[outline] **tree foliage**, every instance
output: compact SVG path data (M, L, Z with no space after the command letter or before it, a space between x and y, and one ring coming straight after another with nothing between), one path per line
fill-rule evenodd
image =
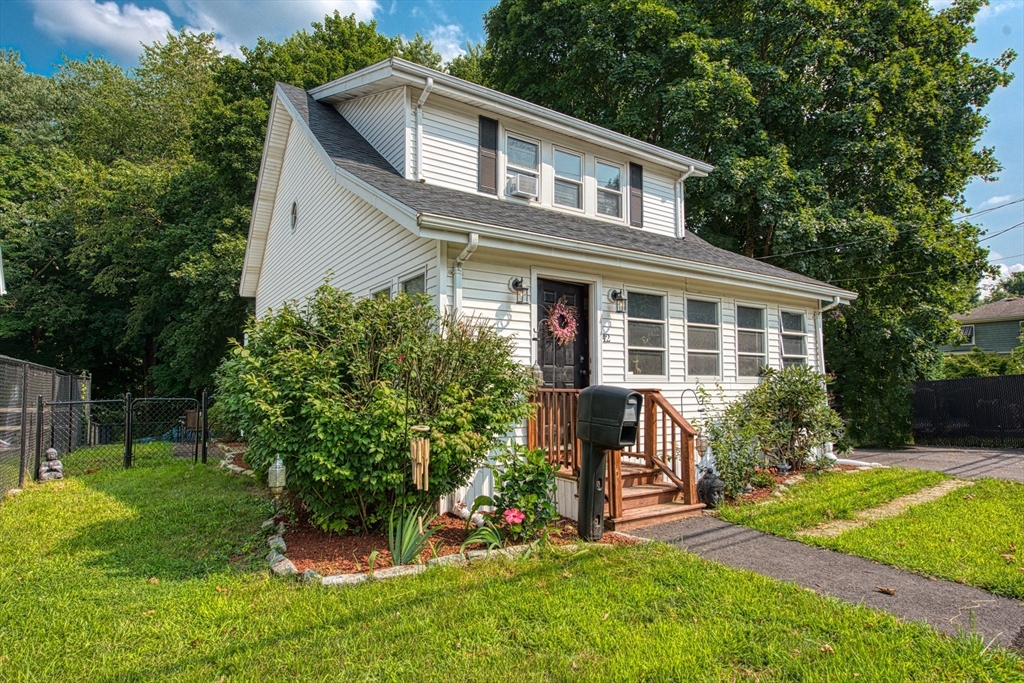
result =
M66 60L49 79L27 73L17 54L7 50L0 57L0 242L3 246L9 295L0 300L0 340L4 353L76 371L91 370L98 396L131 389L143 393L179 394L200 391L227 350L229 338L240 335L248 304L238 297L238 283L269 106L275 80L310 88L395 54L436 67L441 58L420 35L408 41L381 35L374 25L335 13L280 42L260 40L239 59L218 53L211 34L178 33L145 48L135 69L127 71L103 59Z
M989 303L1002 300L1013 297L1024 296L1024 271L1019 271L1010 274L998 281L993 289L985 299L984 303Z
M358 300L325 285L301 308L292 304L248 324L246 346L236 345L217 373L218 406L224 417L244 431L248 441L247 461L263 474L280 454L288 469L289 488L299 496L317 524L333 531L377 528L396 506L426 505L466 484L500 439L529 415L533 407L527 400L534 386L532 372L514 359L513 341L485 323L449 315L442 318L426 297L369 297ZM416 490L412 483L409 445L414 425L430 426L429 492Z
M980 111L995 88L1008 84L1012 50L993 61L974 59L964 51L975 40L971 23L982 2L962 0L937 13L921 0L872 0L866 3L820 2L816 0L561 0L502 0L485 17L488 38L483 63L484 78L493 87L716 165L709 178L687 183L688 228L714 243L858 292L856 304L830 311L825 322L828 362L854 439L862 442L901 443L910 435L909 383L937 358L937 347L956 332L949 314L967 309L985 267L986 251L978 246L978 227L952 218L965 208L963 190L970 179L991 177L999 168L992 149L977 146L987 121Z

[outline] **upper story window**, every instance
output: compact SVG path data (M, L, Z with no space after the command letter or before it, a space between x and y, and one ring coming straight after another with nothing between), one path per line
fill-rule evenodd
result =
M975 325L963 325L960 329L963 340L960 345L975 345ZM1023 321L1020 326L1024 331L1024 322Z
M556 205L579 209L583 208L582 198L583 194L583 156L556 148L554 152L554 187L553 200Z
M667 339L666 333L664 296L633 292L627 292L627 326L628 372L633 375L665 375Z
M529 197L535 198L538 196L540 156L540 148L538 144L524 139L508 135L506 139L506 169L508 193L514 196Z
M687 374L691 376L720 376L720 335L718 302L686 299Z
M756 377L760 375L763 369L767 364L765 330L765 309L738 305L736 310L737 316L737 340L738 362L737 373L739 377Z
M597 197L597 214L618 218L622 218L622 166L597 160L596 165Z
M782 359L783 367L789 367L795 365L807 365L807 337L805 323L805 317L804 313L781 311L782 339Z

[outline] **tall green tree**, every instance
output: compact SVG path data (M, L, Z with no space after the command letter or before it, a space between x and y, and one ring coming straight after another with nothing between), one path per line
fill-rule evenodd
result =
M828 364L853 438L861 442L904 443L910 438L910 383L937 359L937 347L956 332L949 314L967 309L986 264L977 226L952 218L965 208L963 192L970 179L991 177L999 168L992 149L978 146L988 120L980 113L994 89L1009 83L1012 50L992 61L973 59L965 51L974 40L972 21L982 4L979 0L961 0L936 13L922 0L874 0L853 4L829 0L503 0L484 17L488 36L483 76L492 87L715 164L711 177L687 184L688 228L719 245L859 292L855 305L830 310L825 323Z
M986 298L984 303L989 303L1006 299L1012 297L1024 296L1024 271L1017 271L999 280L994 288Z

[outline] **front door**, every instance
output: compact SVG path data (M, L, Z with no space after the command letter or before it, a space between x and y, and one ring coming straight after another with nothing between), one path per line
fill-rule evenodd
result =
M586 388L589 384L590 357L589 353L588 286L550 280L538 279L538 318L539 364L543 372L545 388ZM575 340L559 343L547 323L551 311L559 301L574 309L576 321Z

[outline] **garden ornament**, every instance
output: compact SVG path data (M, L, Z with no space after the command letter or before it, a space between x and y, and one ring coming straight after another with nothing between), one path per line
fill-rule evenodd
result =
M279 499L286 485L286 468L282 461L280 456L277 456L274 462L268 470L268 486L273 494L275 501Z
M717 474L712 470L703 476L697 483L697 494L699 502L704 503L707 509L714 509L720 506L724 498L724 484Z
M45 453L45 460L40 463L38 477L40 482L54 481L63 479L63 466L61 462L58 458L58 451L54 448L48 448Z

